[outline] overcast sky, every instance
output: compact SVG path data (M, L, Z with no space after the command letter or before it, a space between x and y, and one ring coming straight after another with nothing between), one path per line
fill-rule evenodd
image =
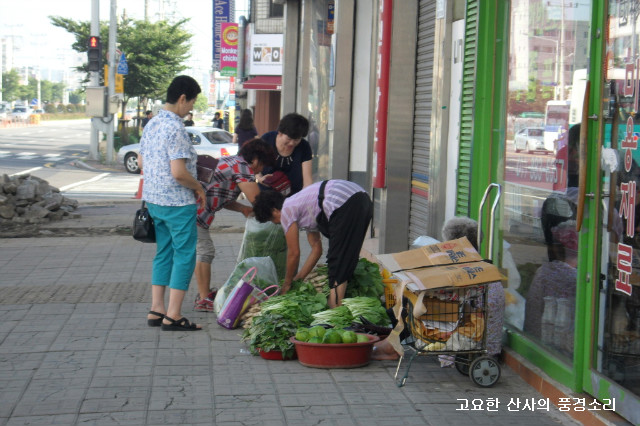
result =
M15 52L14 66L37 65L45 66L55 62L70 66L75 65L77 54L69 48L75 38L63 29L55 27L50 23L49 16L61 16L78 20L91 21L91 0L0 0L0 36L13 35L16 46L19 50ZM208 69L211 63L212 41L212 8L213 0L167 0L163 2L174 4L180 18L191 18L187 28L194 36L192 40L192 58L188 65L191 67ZM129 17L137 19L144 18L144 0L118 0L117 5L117 15L121 16L124 9ZM109 20L111 0L100 0L100 21ZM152 20L160 11L160 0L149 0ZM240 10L246 10L248 0L236 0L237 16L247 13ZM165 13L172 9L165 6ZM82 56L80 60L87 61Z

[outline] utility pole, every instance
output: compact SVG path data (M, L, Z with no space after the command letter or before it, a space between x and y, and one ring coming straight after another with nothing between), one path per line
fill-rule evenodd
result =
M111 106L115 99L115 89L116 55L117 9L116 0L111 0L110 15L109 38L108 42L109 44L109 72L108 95L108 108L109 122L107 136L107 146L106 155L108 164L112 164L114 157L114 131L115 113L111 113Z
M37 95L36 93L37 101L37 109L41 109L41 103L42 105L41 96L41 69L39 64L36 72L37 90Z
M99 130L99 122L100 118L92 117L91 120L92 125L91 128L89 154L89 158L93 160L98 160L99 158L98 150ZM91 29L90 36L94 36L99 37L100 33L99 14L99 0L92 0L91 9ZM95 87L99 87L99 76L98 72L90 72L90 86Z

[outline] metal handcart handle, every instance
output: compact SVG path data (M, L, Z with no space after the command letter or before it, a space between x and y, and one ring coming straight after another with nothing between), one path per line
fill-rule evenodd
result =
M494 229L495 219L495 212L502 194L502 186L497 183L490 183L487 188L480 203L478 215L478 227L477 240L478 250L480 248L482 237L482 213L486 201L492 189L497 187L497 195L492 205L491 210L489 229L489 242L487 259L492 260L493 254Z

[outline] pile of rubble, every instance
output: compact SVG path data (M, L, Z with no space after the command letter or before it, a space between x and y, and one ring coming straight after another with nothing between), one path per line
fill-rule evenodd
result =
M78 201L66 197L61 194L59 189L50 185L43 179L28 174L11 177L5 174L0 177L0 224L41 224L51 221L60 220L69 215L78 207Z

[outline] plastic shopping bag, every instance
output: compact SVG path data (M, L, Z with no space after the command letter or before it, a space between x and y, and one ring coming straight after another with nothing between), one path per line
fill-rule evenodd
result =
M255 277L257 271L254 266L246 272L234 287L231 293L227 298L218 315L217 322L222 326L229 329L233 329L237 327L242 314L253 304L263 301L278 293L279 289L277 285L270 286L263 290L251 284L251 282ZM274 290L271 295L266 295L269 289Z
M252 217L247 219L244 234L237 261L239 262L247 258L254 257L263 257L268 256L273 260L277 273L278 279L283 280L286 272L287 250L286 240L284 232L281 226L271 222L261 223Z
M257 270L256 275L252 282L253 285L263 290L272 285L277 285L279 282L274 263L270 257L252 257L239 262L228 279L218 291L214 300L213 306L215 314L219 315L222 307L233 290L236 285L247 272L254 266Z

